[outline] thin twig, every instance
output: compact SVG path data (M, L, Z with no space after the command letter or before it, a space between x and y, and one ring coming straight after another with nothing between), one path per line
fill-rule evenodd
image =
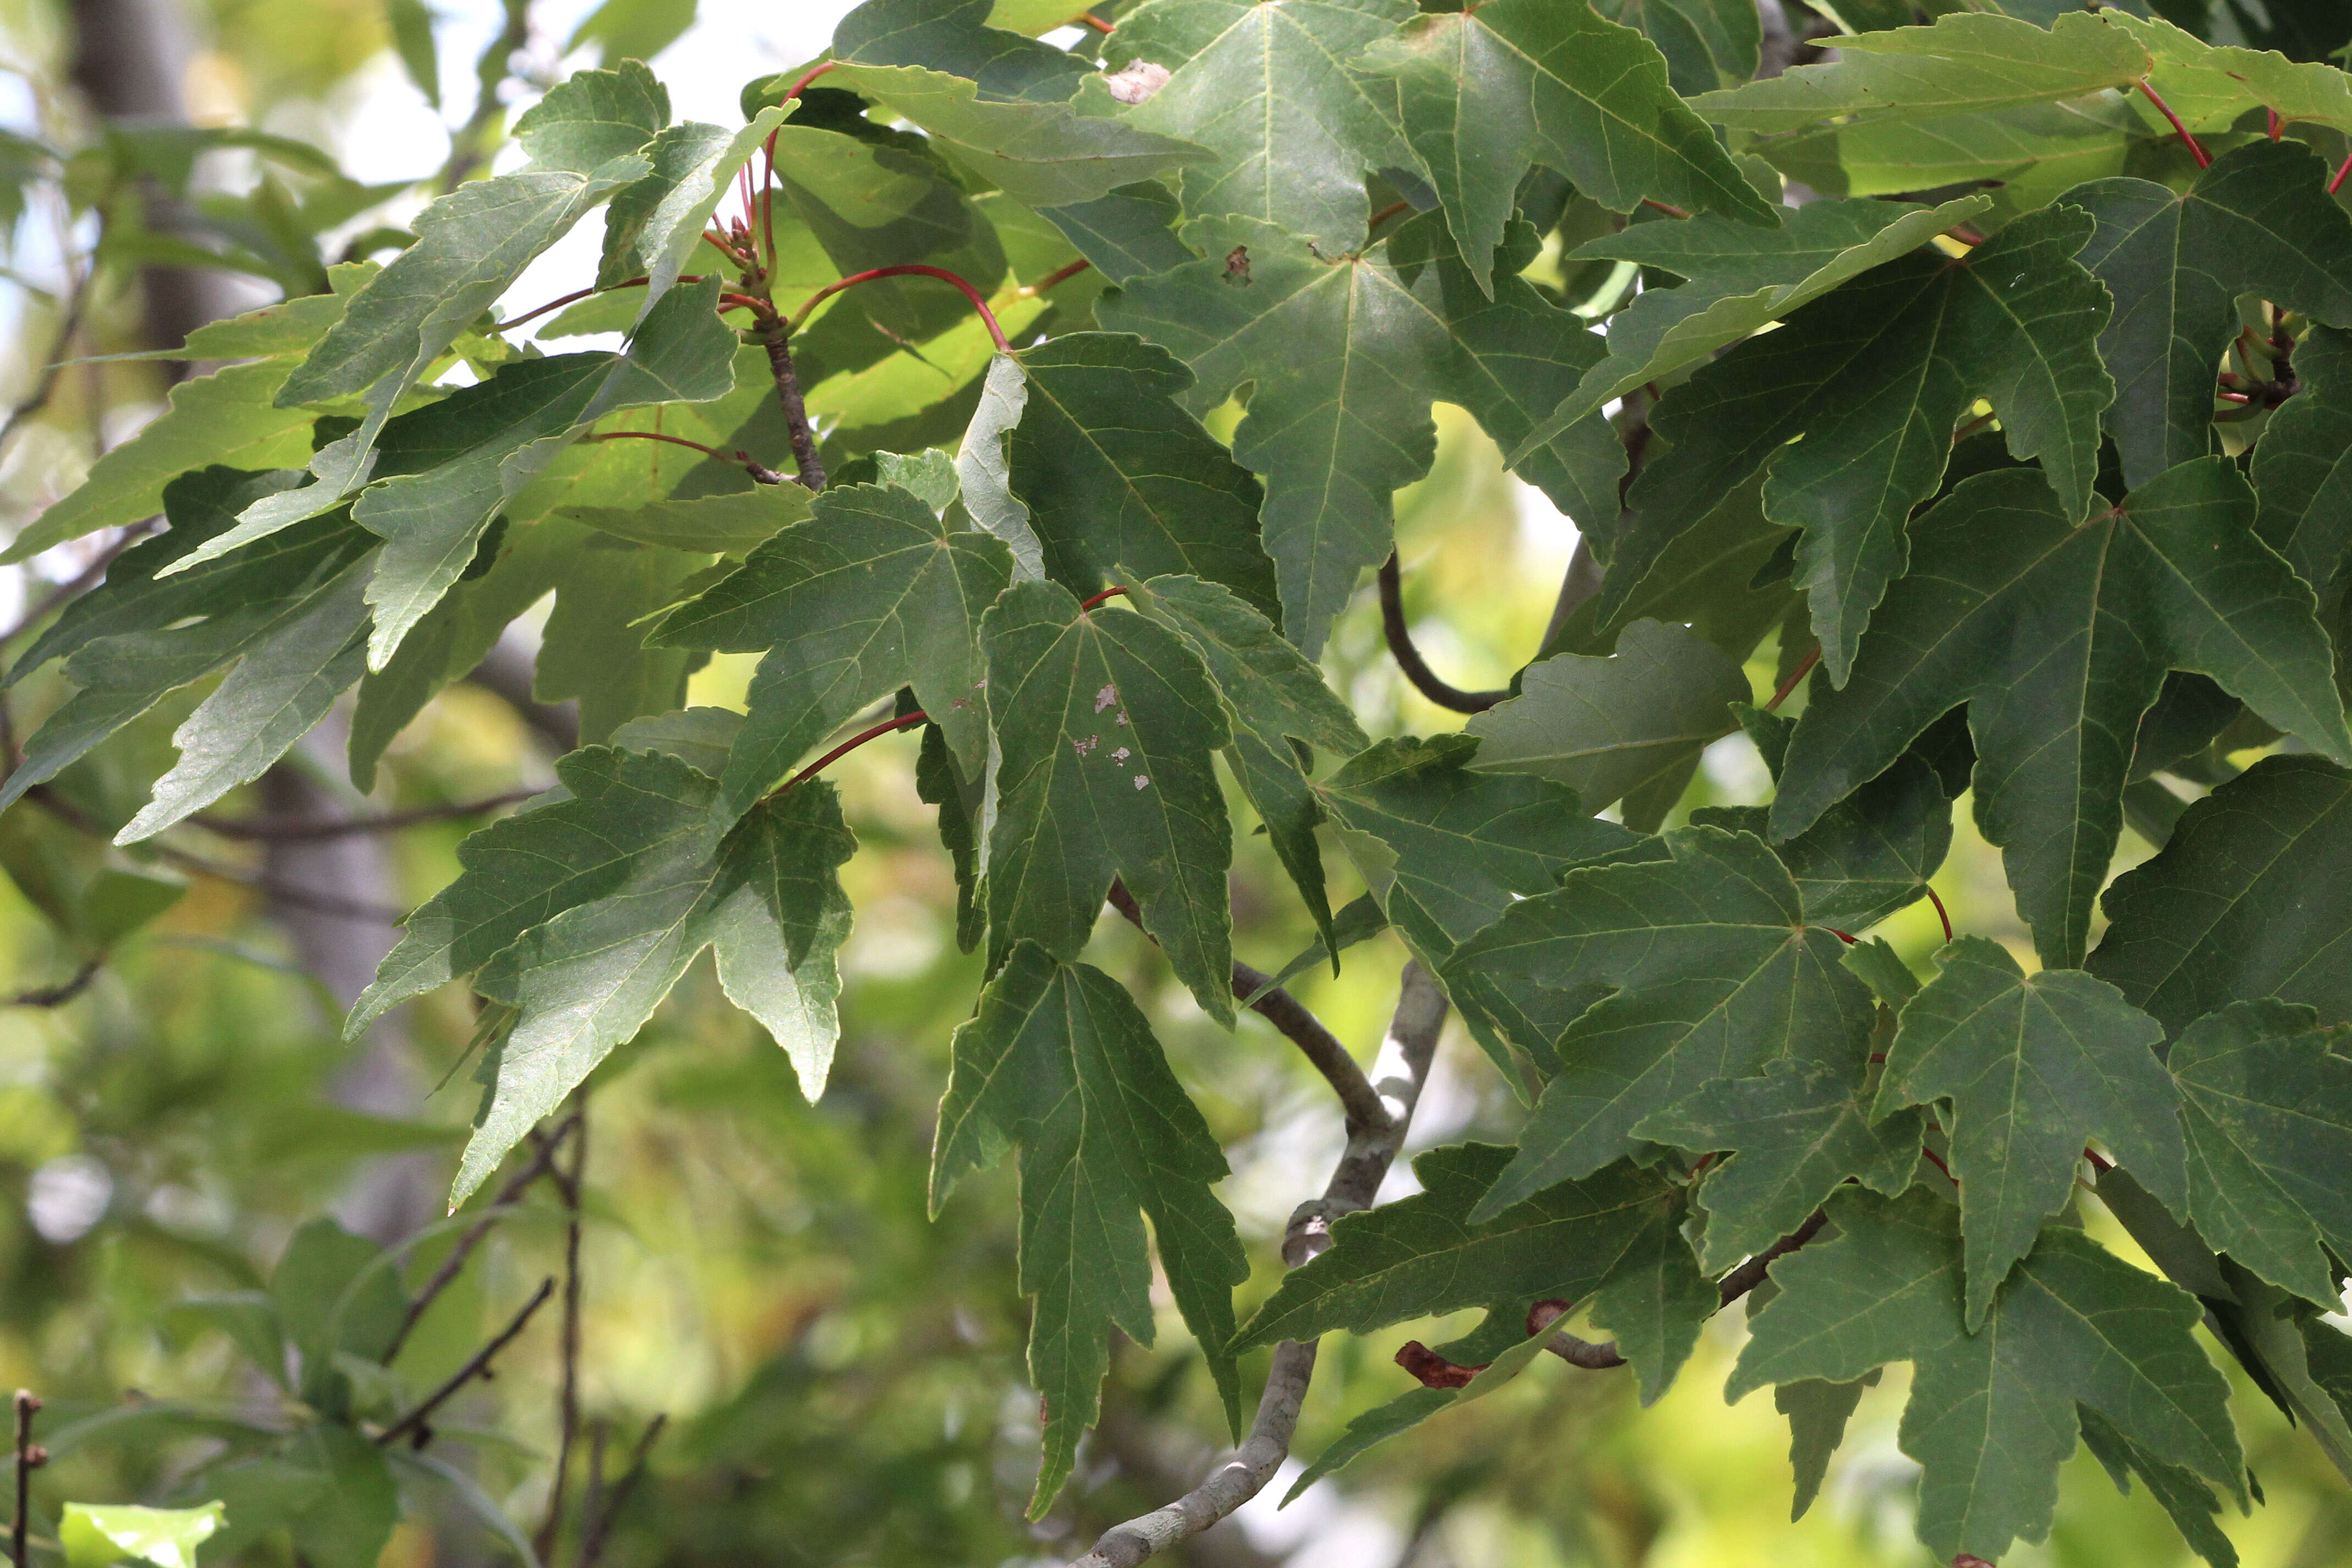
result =
M1271 977L1237 959L1233 963L1230 984L1234 995L1270 1023L1300 1050L1340 1098L1349 1132L1380 1131L1386 1114L1380 1096L1346 1047L1311 1012L1283 988L1271 984ZM1119 879L1114 879L1106 900L1133 925L1149 935L1135 899Z
M1429 701L1454 711L1473 714L1485 711L1511 695L1507 690L1470 691L1454 687L1439 678L1425 662L1412 639L1403 607L1400 568L1397 555L1393 552L1379 571L1379 590L1384 633L1392 657L1412 685Z
M425 1311L453 1282L492 1226L508 1214L530 1185L548 1172L563 1142L578 1125L577 1119L567 1117L548 1137L537 1138L533 1158L501 1187L477 1223L463 1234L434 1274L412 1300L401 1325L379 1360L389 1366Z
M575 1124L572 1166L567 1173L559 1169L556 1178L568 1209L561 1353L561 1379L558 1391L559 1444L546 1517L534 1544L542 1563L550 1561L561 1528L570 1463L579 1427L578 1375L581 1343L581 1275L579 1262L583 1172L588 1142L584 1090L578 1100L571 1119Z
M2143 77L2136 85L2169 124L2179 138L2187 147L2200 169L2210 167L2212 158L2149 81Z
M596 1568L611 1527L644 1474L651 1448L667 1425L667 1414L656 1414L636 1444L628 1465L604 1501L603 1508L588 1519L574 1568Z
M1302 1205L1289 1222L1283 1250L1286 1262L1295 1268L1328 1246L1330 1223L1340 1215L1368 1207L1402 1145L1448 1009L1445 995L1417 961L1408 961L1401 976L1400 997L1372 1074L1383 1108L1383 1127L1352 1134L1321 1198ZM1276 1345L1253 1426L1244 1442L1195 1489L1165 1507L1111 1527L1072 1568L1129 1568L1216 1524L1257 1494L1286 1458L1317 1359L1316 1343L1285 1341Z
M429 1440L429 1430L425 1425L432 1413L477 1377L487 1375L491 1360L520 1333L537 1310L554 1293L555 1280L550 1276L506 1328L415 1408L381 1432L374 1440L377 1446L384 1447L412 1433L423 1434L421 1440Z
M397 831L419 825L483 815L537 797L542 791L526 788L477 800L335 821L314 822L223 819L199 814L186 820L219 837L242 841L299 842Z
M0 644L12 642L67 603L92 587L101 579L116 559L152 531L158 520L152 518L126 528L119 538L105 548L70 581L59 584L23 614L14 626L0 634Z
M1798 687L1818 664L1822 656L1822 648L1817 643L1782 681L1764 706L1767 710L1776 710Z
M63 373L69 348L81 328L96 268L94 262L86 263L68 293L66 310L42 362L43 369L32 390L10 410L5 421L0 423L0 447L4 447L11 436L24 423L47 406Z
M91 983L103 967L103 959L94 957L85 961L68 979L49 986L30 989L0 999L0 1006L49 1009L60 1006L79 996Z
M789 331L781 322L771 322L762 331L761 341L769 359L779 402L793 448L799 482L812 491L823 490L827 479L819 457L814 434L797 378L789 344Z
M26 1568L28 1558L30 1473L47 1463L47 1451L31 1442L32 1416L42 1408L43 1402L28 1390L20 1388L14 1395L15 1421L14 1465L15 1474L15 1510L11 1531L12 1560L17 1568Z

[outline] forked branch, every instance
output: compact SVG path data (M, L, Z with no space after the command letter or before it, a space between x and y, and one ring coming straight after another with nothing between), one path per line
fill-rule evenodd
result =
M1352 1132L1321 1198L1303 1205L1291 1219L1283 1249L1286 1262L1296 1268L1328 1245L1328 1226L1339 1215L1368 1207L1402 1146L1449 1006L1443 993L1417 960L1404 965L1397 1006L1371 1076L1382 1110L1381 1126ZM1164 1507L1110 1528L1072 1568L1130 1568L1226 1519L1260 1491L1286 1458L1316 1363L1317 1344L1285 1341L1276 1346L1253 1426L1244 1441L1199 1487Z

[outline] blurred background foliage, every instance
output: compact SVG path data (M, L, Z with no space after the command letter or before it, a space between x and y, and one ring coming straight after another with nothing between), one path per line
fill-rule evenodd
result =
M837 771L858 840L841 1057L822 1104L802 1101L784 1058L699 974L591 1082L579 1223L581 1453L570 1483L594 1504L658 1415L667 1421L603 1552L612 1564L983 1564L1065 1561L1102 1528L1181 1491L1223 1439L1208 1383L1171 1308L1157 1347L1123 1346L1078 1485L1042 1524L1024 1524L1036 1413L1022 1384L1011 1168L966 1184L936 1223L925 1218L925 1167L949 1039L980 978L953 939L953 884L904 742L864 749ZM432 1222L474 1097L461 1065L475 1023L460 996L441 994L356 1050L340 1042L340 1010L404 910L450 878L465 821L320 842L251 839L237 826L269 815L426 808L544 785L567 719L531 703L493 661L400 737L368 802L317 763L282 770L169 856L126 857L26 806L0 824L0 1381L38 1389L57 1458L33 1489L41 1531L62 1500L177 1502L244 1421L301 1427L308 1407L256 1370L226 1301L266 1288L300 1226L320 1214L404 1251L398 1266L413 1288L460 1232ZM836 0L607 0L599 7L455 0L0 0L0 331L10 417L0 453L0 523L22 528L161 404L173 364L105 357L170 345L209 317L323 287L328 264L383 253L440 182L483 165L507 112L578 64L656 51L681 116L728 119L740 84L813 56L844 6ZM1913 1563L1897 1376L1866 1396L1819 1507L1791 1525L1785 1425L1761 1396L1727 1408L1718 1395L1738 1326L1721 1322L1672 1394L1643 1412L1626 1376L1552 1365L1425 1426L1279 1512L1282 1485L1185 1550L1193 1564L1311 1568L1735 1568ZM1541 643L1574 526L1511 477L1467 417L1445 417L1437 468L1399 502L1407 607L1422 648L1457 685L1500 686ZM1271 1289L1276 1237L1339 1148L1339 1121L1318 1079L1255 1016L1230 1037L1204 1019L1139 938L1112 920L1097 949L1145 1003L1235 1168L1224 1189ZM409 1467L386 1566L508 1561L488 1517L532 1527L546 1512L565 1360L551 1310L437 1424L446 1477ZM567 1263L568 1217L557 1186L529 1190L401 1349L396 1370L410 1392L436 1386ZM2307 1442L2253 1395L2238 1404L2268 1508L2226 1524L2252 1568L2315 1568L2346 1561L2352 1507ZM2068 1468L2057 1536L2003 1567L2159 1568L2189 1559L2151 1500L2120 1497L2087 1456ZM1327 669L1375 735L1458 728L1395 677L1368 586L1332 636ZM1353 1415L1408 1386L1388 1354L1427 1324L1328 1346L1298 1444L1310 1458ZM1366 1057L1385 1024L1402 951L1383 936L1297 983L1302 998ZM1456 1027L1414 1129L1414 1147L1511 1131L1516 1103ZM1239 952L1270 969L1312 934L1260 839L1243 842L1234 881ZM1963 813L1939 889L1956 921L2033 961L2000 871ZM68 796L101 819L126 815L132 761L167 755L168 704L69 780ZM0 575L0 626L20 626L93 562L68 547ZM1681 807L1760 799L1767 777L1738 737L1710 750ZM585 281L593 255L573 243L547 257L515 298L550 297ZM231 1529L201 1560L291 1563L296 1543ZM748 664L722 658L694 678L694 701L738 702ZM1915 907L1886 932L1916 964L1940 938L1933 913ZM230 1423L226 1437L139 1420L166 1407ZM1769 642L1748 671L1759 700L1776 682ZM21 713L56 700L29 681Z

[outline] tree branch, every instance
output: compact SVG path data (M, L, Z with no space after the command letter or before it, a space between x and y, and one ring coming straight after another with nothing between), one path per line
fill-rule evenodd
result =
M559 1446L548 1508L535 1547L542 1563L550 1562L560 1532L572 1454L579 1429L578 1376L581 1344L581 1285L580 1255L584 1166L588 1137L585 1121L585 1089L578 1096L570 1120L574 1131L572 1159L569 1173L558 1169L555 1178L568 1207L561 1352L561 1378L558 1390Z
M14 1395L15 1424L14 1448L15 1510L11 1529L11 1555L16 1568L28 1568L29 1504L30 1472L46 1465L48 1456L44 1448L31 1443L32 1418L44 1403L28 1390L19 1388Z
M0 999L0 1006L49 1009L60 1006L79 996L91 983L104 965L101 958L91 958L85 961L68 979L49 986L28 989Z
M383 1431L374 1439L377 1446L385 1447L412 1432L420 1434L419 1445L430 1436L425 1423L433 1412L477 1377L487 1375L491 1360L523 1330L533 1314L552 1295L556 1281L549 1276L509 1325L424 1401Z
M1295 1268L1328 1245L1328 1226L1339 1215L1369 1206L1403 1142L1448 1008L1444 994L1417 961L1410 961L1402 971L1399 1001L1371 1077L1383 1109L1382 1126L1353 1132L1321 1198L1302 1205L1291 1218L1283 1249L1286 1261ZM1286 1457L1318 1355L1316 1344L1285 1341L1276 1346L1253 1426L1241 1446L1196 1489L1160 1510L1112 1527L1073 1568L1130 1568L1221 1521L1259 1492Z
M1428 700L1450 710L1473 714L1485 711L1510 696L1507 689L1471 691L1452 686L1434 674L1412 642L1405 616L1402 595L1401 572L1397 556L1393 552L1379 571L1378 583L1384 633L1393 658L1411 684Z
M617 1482L586 1521L583 1537L575 1562L575 1568L594 1568L601 1557L611 1526L640 1480L652 1448L667 1425L667 1414L656 1414L633 1450L630 1461Z
M761 340L770 362L780 406L789 435L800 483L812 491L823 490L827 478L819 458L815 438L796 374L789 345L789 331L781 321L772 319L762 327Z
M402 1324L379 1360L387 1366L391 1363L423 1315L462 1270L469 1258L499 1219L503 1218L528 1188L549 1171L564 1141L578 1126L576 1116L560 1123L551 1136L537 1137L532 1159L500 1188L476 1224L464 1233L426 1284L413 1297Z
M1342 1104L1349 1134L1381 1129L1388 1114L1379 1095L1346 1047L1301 1004L1282 987L1271 985L1271 977L1245 963L1234 960L1230 984L1234 996L1266 1019L1297 1046L1337 1093ZM1139 906L1121 880L1114 879L1106 900L1139 931L1145 931Z

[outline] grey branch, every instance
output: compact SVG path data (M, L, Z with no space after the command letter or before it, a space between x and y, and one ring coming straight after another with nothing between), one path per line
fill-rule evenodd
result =
M1328 1247L1330 1224L1341 1215L1368 1207L1402 1146L1449 1006L1442 991L1417 960L1402 972L1400 998L1370 1081L1384 1112L1379 1124L1351 1128L1348 1144L1320 1198L1302 1205L1290 1220L1283 1248L1286 1262L1295 1268ZM1072 1568L1131 1568L1226 1518L1260 1491L1286 1457L1316 1363L1317 1344L1285 1341L1276 1346L1253 1426L1244 1442L1195 1489L1167 1506L1110 1528Z

